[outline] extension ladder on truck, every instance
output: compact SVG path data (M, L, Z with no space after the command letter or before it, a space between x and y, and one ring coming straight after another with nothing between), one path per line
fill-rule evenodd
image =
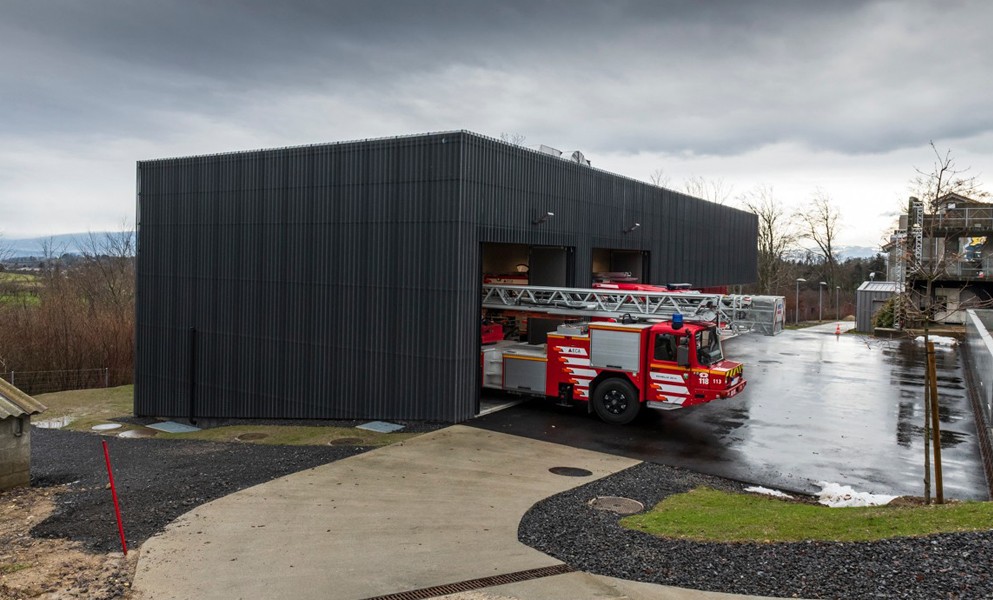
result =
M724 335L729 336L752 331L774 336L783 330L784 300L782 296L761 296L710 294L691 291L670 292L569 288L484 284L482 288L482 309L517 310L563 316L590 316L619 318L627 315L640 320L669 320L678 311L686 320L715 322Z

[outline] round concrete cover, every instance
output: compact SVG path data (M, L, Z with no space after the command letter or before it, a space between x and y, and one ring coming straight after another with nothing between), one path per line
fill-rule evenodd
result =
M95 431L107 431L117 429L122 427L122 424L112 423L107 423L103 424L99 424L92 427L91 429Z
M608 511L621 515L630 515L638 513L644 510L643 504L635 500L623 497L610 496L594 497L589 501L589 505L595 509Z

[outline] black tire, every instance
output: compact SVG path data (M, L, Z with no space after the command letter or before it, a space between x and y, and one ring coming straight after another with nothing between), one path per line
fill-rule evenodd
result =
M618 378L611 378L603 381L597 385L594 391L592 402L597 415L605 422L612 424L623 425L630 423L638 416L641 406L636 389L627 380Z

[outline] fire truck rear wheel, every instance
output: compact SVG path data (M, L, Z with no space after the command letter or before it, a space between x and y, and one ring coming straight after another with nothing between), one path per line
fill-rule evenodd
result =
M593 406L598 416L607 423L623 425L631 422L638 416L641 406L635 389L628 381L618 378L606 379L598 384L594 391L593 400Z

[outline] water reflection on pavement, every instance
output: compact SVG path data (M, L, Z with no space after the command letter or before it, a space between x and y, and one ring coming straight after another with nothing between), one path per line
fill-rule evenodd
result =
M818 490L817 481L841 482L862 491L900 495L923 494L923 378L925 354L922 346L908 340L881 340L850 334L840 336L797 329L774 337L747 335L726 342L725 354L744 363L749 386L741 396L687 409L668 412L646 411L636 423L626 427L608 426L578 410L563 410L548 402L535 401L474 420L470 425L672 465L772 487L809 492ZM958 350L937 350L937 367L945 495L954 499L987 499L986 487L970 401L967 394Z

